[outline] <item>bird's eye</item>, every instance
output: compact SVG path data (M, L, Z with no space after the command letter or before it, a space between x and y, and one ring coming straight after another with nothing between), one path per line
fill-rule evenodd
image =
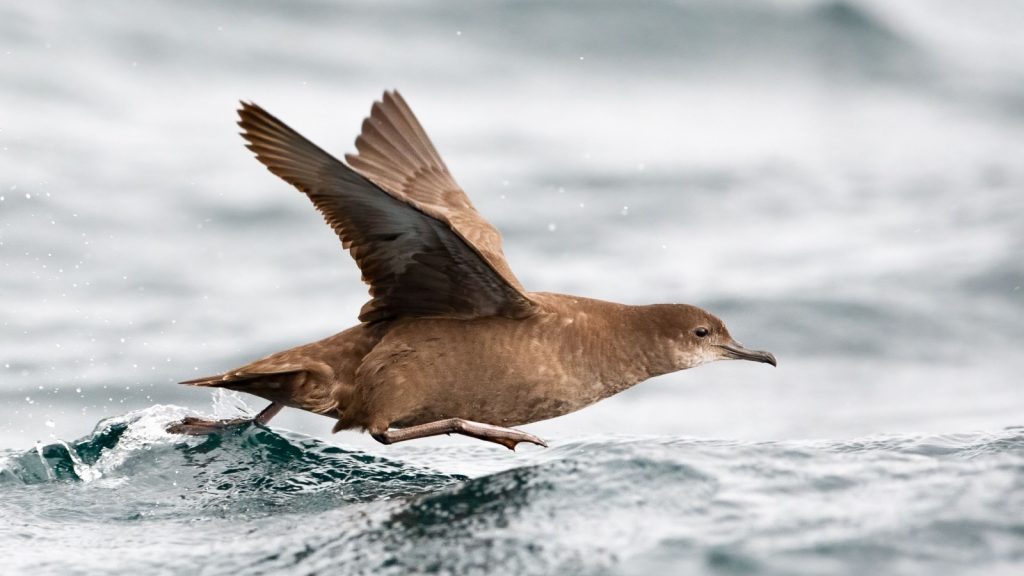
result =
M699 327L693 330L694 335L699 338L703 338L709 335L710 331L705 327Z

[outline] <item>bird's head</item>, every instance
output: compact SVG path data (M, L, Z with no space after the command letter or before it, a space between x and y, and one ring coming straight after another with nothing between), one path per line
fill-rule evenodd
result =
M747 360L777 365L774 355L769 352L748 349L733 339L723 321L709 312L694 306L678 304L668 306L663 315L663 332L669 339L674 369L679 370L690 368L706 363L725 359Z

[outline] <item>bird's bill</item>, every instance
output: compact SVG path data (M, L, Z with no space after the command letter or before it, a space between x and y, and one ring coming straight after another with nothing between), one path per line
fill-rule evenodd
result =
M724 357L732 359L747 360L771 364L773 366L777 366L776 358L772 353L765 351L750 350L735 342L728 344L722 344L718 345L724 352Z

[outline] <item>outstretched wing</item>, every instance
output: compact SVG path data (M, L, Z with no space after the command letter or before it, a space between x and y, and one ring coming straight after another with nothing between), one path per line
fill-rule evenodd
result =
M508 280L475 245L456 230L453 224L407 198L375 184L321 149L256 105L243 102L239 114L241 127L249 148L268 169L307 195L335 231L362 271L363 280L370 285L371 300L361 309L360 320L370 322L394 318L434 316L466 318L498 315L517 318L532 314L533 305L516 282Z
M446 223L479 253L507 283L522 292L523 288L509 268L503 253L501 233L478 213L461 187L457 184L424 130L402 96L396 91L386 91L381 100L373 104L370 116L364 120L360 135L356 140L357 154L344 156L352 168L395 197L410 203L426 213Z

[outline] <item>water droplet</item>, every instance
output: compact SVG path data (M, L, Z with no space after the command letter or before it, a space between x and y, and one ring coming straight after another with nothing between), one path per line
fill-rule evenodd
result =
M48 419L45 421L45 425L50 428L54 428L55 426L55 422L52 420Z

